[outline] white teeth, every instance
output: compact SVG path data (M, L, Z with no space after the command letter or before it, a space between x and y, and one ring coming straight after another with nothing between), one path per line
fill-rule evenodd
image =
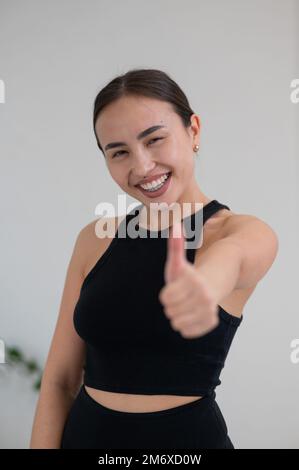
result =
M164 175L158 179L151 182L152 183L142 184L140 185L143 189L148 190L154 189L158 189L158 185L161 188L164 183L164 182L168 177L170 175L166 174Z

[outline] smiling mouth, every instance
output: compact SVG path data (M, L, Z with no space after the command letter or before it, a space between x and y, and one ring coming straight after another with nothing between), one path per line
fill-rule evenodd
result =
M169 178L171 174L171 172L167 172L161 177L156 180L158 180L163 177L163 181L162 181L154 186L153 186L146 188L142 187L141 183L135 186L138 187L144 191L150 192L154 192L160 189L164 186L166 182ZM150 184L152 183L145 183L145 185Z

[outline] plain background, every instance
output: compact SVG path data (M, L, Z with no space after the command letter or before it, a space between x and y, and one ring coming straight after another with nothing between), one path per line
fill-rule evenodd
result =
M197 181L206 195L228 205L234 212L255 215L269 224L277 233L280 243L279 253L270 271L260 283L243 311L244 319L233 342L225 367L221 375L222 385L216 389L217 399L227 423L230 436L236 448L299 448L299 364L290 362L291 340L299 338L298 285L298 122L299 106L290 101L290 82L299 76L298 32L299 2L290 0L222 0L114 1L13 1L0 1L0 77L6 85L6 103L0 104L1 202L1 337L7 345L18 345L27 357L33 357L44 365L56 322L66 270L77 234L81 228L96 217L94 211L98 202L107 201L116 204L121 189L112 180L96 144L92 128L93 100L100 89L114 77L132 68L156 68L166 71L183 88L192 107L202 120L201 146L196 169ZM0 448L28 448L37 395L32 389L32 379L17 373L5 373L5 365L0 365L1 402L0 407ZM128 202L138 202L128 197Z

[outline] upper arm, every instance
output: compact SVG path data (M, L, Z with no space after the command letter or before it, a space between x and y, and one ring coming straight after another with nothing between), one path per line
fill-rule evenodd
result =
M79 297L80 291L84 278L84 266L85 262L87 245L91 228L91 223L80 231L76 239L73 250L67 269L57 321L42 378L42 385L48 382L63 386L76 391L82 382L83 367L85 359L85 344L74 329L73 320L73 314L75 306Z
M241 215L237 214L227 219L226 224L225 237L236 244L240 248L241 258L241 265L239 279L236 288L245 288L255 286L265 275L270 268L274 261L278 252L279 244L278 237L272 228L266 223L257 217L249 215Z

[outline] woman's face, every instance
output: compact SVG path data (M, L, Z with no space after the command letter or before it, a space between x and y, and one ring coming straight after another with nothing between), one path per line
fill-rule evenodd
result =
M123 97L107 106L100 114L96 122L95 129L100 143L104 151L106 164L112 177L122 190L141 202L147 207L152 203L166 203L170 205L175 202L181 203L192 200L192 193L196 186L194 172L194 145L198 143L199 126L199 116L191 115L191 128L185 129L179 116L174 112L169 103L146 97L127 96ZM139 185L143 178L170 173L169 179L164 184L166 189L163 193L163 188L156 193L143 191ZM164 126L144 136L136 137L142 132L154 126Z

